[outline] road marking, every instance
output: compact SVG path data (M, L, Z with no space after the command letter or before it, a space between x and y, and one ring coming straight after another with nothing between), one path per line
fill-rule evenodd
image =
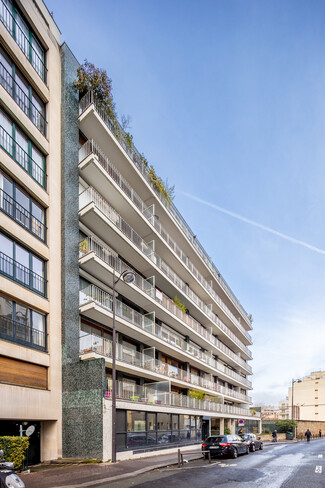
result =
M318 457L319 458L323 458L323 454L319 454Z
M321 475L322 471L322 466L316 466L315 471L315 473L320 473Z

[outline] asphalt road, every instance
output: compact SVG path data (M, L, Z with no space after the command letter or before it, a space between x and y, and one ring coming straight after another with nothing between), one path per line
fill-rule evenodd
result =
M284 444L265 446L264 450L240 456L236 460L230 459L215 459L212 464L202 460L191 462L181 469L173 467L162 469L146 473L137 477L110 483L93 485L99 488L204 488L220 487L235 488L316 488L325 488L325 438L306 443L302 442L291 444Z

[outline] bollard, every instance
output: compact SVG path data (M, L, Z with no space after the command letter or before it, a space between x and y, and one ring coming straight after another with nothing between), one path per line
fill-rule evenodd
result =
M181 466L181 453L179 448L178 450L178 468L182 467Z

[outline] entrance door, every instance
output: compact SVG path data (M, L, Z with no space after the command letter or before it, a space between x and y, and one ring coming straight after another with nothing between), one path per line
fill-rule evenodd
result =
M209 435L209 420L202 420L202 440L205 440Z

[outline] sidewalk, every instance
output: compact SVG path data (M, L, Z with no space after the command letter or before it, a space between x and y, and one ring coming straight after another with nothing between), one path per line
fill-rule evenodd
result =
M53 468L53 465L45 466L37 472L28 473L23 473L19 476L24 481L26 488L80 488L95 487L105 482L107 483L126 478L132 477L151 470L177 464L178 460L177 452L172 454L160 455L117 462L116 464L107 463L95 464L73 465L59 465ZM185 460L193 460L202 458L201 450L193 450L193 454L184 454Z

